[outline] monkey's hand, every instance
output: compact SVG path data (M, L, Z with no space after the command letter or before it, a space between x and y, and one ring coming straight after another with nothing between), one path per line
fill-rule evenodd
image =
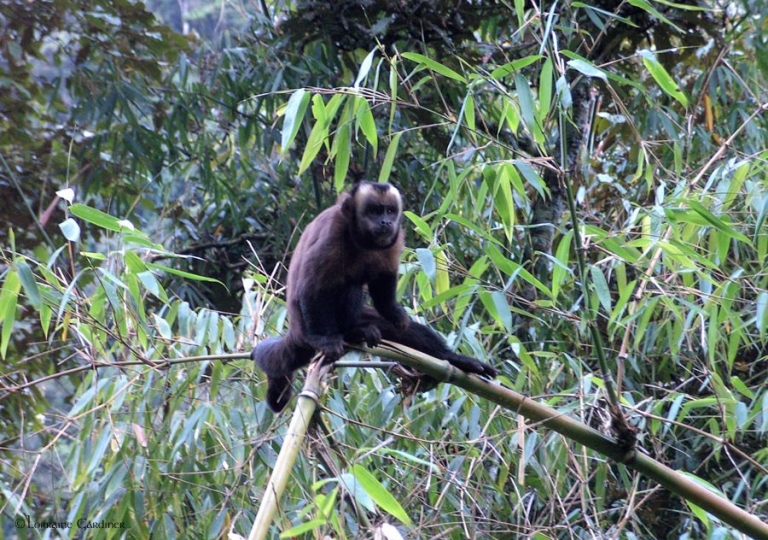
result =
M344 340L342 335L331 335L329 336L313 336L311 340L309 340L312 347L317 351L322 353L325 357L324 363L326 364L336 362L344 353Z
M493 367L474 358L459 354L451 353L445 358L449 363L467 373L473 373L488 378L493 379L498 375L498 371Z
M369 347L374 347L378 345L382 338L380 329L374 324L364 324L356 327L346 334L345 335L345 340L351 343L364 343Z

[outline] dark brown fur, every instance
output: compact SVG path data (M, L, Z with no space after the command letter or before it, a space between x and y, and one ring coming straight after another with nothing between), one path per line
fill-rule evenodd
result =
M440 336L427 327L411 321L396 299L397 273L404 242L401 226L402 205L399 193L392 185L363 182L355 185L349 193L342 194L335 205L325 210L307 226L298 243L289 268L287 291L289 328L285 338L270 338L260 343L251 356L268 377L267 402L275 412L282 410L291 396L292 373L309 362L316 351L323 352L326 362L334 362L344 354L344 341L363 342L373 347L383 338L397 342L446 360L466 371L494 377L495 369L474 359L451 353ZM368 289L374 308L364 306L364 285Z

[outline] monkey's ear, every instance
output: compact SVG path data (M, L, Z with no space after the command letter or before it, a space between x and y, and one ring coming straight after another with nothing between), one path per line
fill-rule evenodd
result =
M341 206L342 213L345 217L350 218L354 216L354 196L350 195L350 193L343 193L340 197L339 202Z

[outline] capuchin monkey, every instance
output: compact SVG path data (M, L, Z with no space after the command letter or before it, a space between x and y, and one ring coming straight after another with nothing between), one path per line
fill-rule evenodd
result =
M402 201L399 191L390 184L363 181L355 184L349 192L341 194L336 204L322 212L305 229L294 252L289 268L287 284L287 300L289 323L287 334L282 338L273 337L262 341L250 355L268 379L267 401L272 411L279 412L284 408L292 394L293 372L309 363L316 352L323 353L326 363L334 363L344 354L344 342L363 343L373 348L383 339L396 342L444 360L466 372L492 378L497 375L496 369L473 358L451 352L442 337L428 327L410 320L403 307L397 302L396 291L399 262L404 246L404 234L402 228ZM366 285L373 307L364 304L364 289Z

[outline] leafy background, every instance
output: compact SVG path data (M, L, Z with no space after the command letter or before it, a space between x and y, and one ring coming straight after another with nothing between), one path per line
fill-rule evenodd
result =
M43 535L43 529L15 529L14 519L123 522L128 530L88 530L88 537L214 537L247 533L284 434L285 416L275 417L264 407L264 380L245 357L256 339L285 330L284 271L302 227L354 178L390 179L406 198L408 249L398 289L411 314L440 330L458 349L499 366L504 384L597 427L604 426L606 401L590 329L598 329L643 450L675 468L690 472L735 503L766 519L768 411L766 333L768 323L766 125L766 16L760 2L444 2L341 1L151 2L59 0L44 3L9 0L0 5L0 192L6 203L1 238L0 506L4 536ZM358 368L336 370L311 444L295 469L274 534L363 538L399 532L407 537L580 538L729 538L737 533L641 476L447 384L405 401L388 372ZM579 83L595 89L591 130L575 165L554 184L545 182L573 114L574 89ZM551 208L555 227L551 250L535 245L534 210L551 200L551 185L569 185L575 210ZM350 481L368 473L398 502L411 521ZM577 249L590 265L585 276L578 274Z

